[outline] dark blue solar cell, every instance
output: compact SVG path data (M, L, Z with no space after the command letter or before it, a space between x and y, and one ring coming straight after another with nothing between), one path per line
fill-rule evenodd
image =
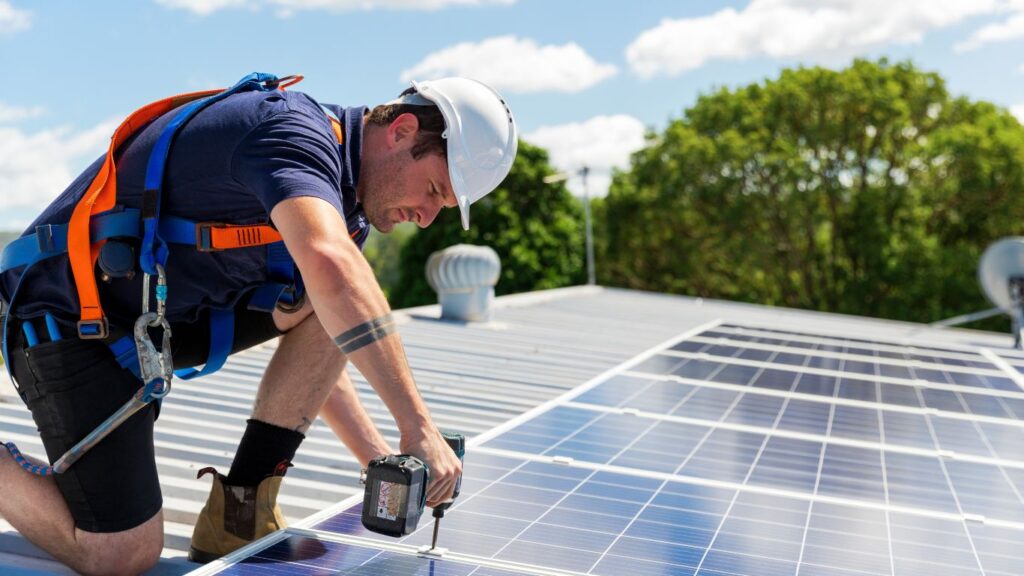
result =
M920 390L927 407L950 412L963 413L967 410L960 401L960 393L929 388Z
M608 554L601 559L590 573L599 576L621 576L629 574L642 574L646 576L693 576L695 567L687 567L679 565L667 564L650 560L619 556L612 554Z
M563 501L559 503L559 507L570 509L581 510L604 514L631 518L636 516L643 508L643 503L629 502L592 496L577 492L566 497Z
M828 425L831 405L822 403L795 399L788 402L777 427L783 430L822 435L826 433Z
M986 443L979 430L973 423L962 420L957 420L946 418L931 418L931 422L941 448L945 450L987 457L995 457L987 447Z
M842 368L845 373L856 374L870 376L876 376L876 364L872 362L868 362L853 360L845 360Z
M729 354L716 352L716 355L729 356L735 356L747 360L764 362L765 361L771 361L777 352L758 349L745 349L736 353L737 349L733 348L734 352Z
M1021 387L1008 378L989 376L984 376L980 379L990 387L994 389L1018 393L1021 392Z
M581 571L586 571L600 559L600 554L567 547L542 543L519 540L511 542L494 557L500 559L531 564L542 561L544 566L568 570Z
M1024 536L1024 531L973 523L968 523L968 530L983 567L988 575L997 572L1009 575L1024 574L1024 551L1019 544Z
M704 548L628 537L622 537L607 551L611 554L633 558L656 561L661 563L695 567L699 564L704 552Z
M913 379L914 376L908 368L904 366L885 364L877 364L878 374L885 377L907 379Z
M713 547L708 553L698 574L738 574L754 576L790 576L795 574L796 562L791 562L758 556L751 556L718 550Z
M793 388L799 375L798 373L786 370L764 369L752 383L753 387L788 391Z
M800 393L832 397L836 386L838 382L838 378L834 376L828 376L813 374L800 374L794 391Z
M295 575L317 575L326 574L398 576L406 575L421 576L466 576L484 573L494 576L508 576L521 573L490 569L482 573L479 566L431 559L324 541L319 541L303 537L293 536L219 572L226 575L243 574L272 575L290 574Z
M700 387L673 381L663 381L654 383L640 394L619 404L620 406L658 414L664 414L678 404L693 394Z
M1016 419L1020 420L1024 419L1024 400L1021 400L1013 398L1000 398L1001 402L1012 415Z
M590 390L576 397L574 401L609 406L617 406L631 397L641 393L644 397L651 386L656 385L658 381L626 376L616 376L602 383Z
M704 342L690 341L684 341L671 347L671 350L694 353L695 352L704 352L714 345L712 344Z
M715 361L706 360L688 359L686 363L674 369L671 374L684 378L703 381L707 379L712 375L717 373L722 369L724 365Z
M727 423L758 426L771 428L785 400L781 398L756 394L745 394L725 419ZM680 415L687 415L680 411L676 412Z
M803 366L808 357L804 354L800 354L788 352L780 352L770 361L775 364L798 366Z
M960 395L967 404L972 414L1014 419L1019 419L1006 406L1003 402L1004 399L986 395L962 392Z
M551 510L544 516L542 521L547 524L592 530L616 534L622 533L632 521L632 517L620 516L566 508L560 506Z
M543 518L540 523L533 524L518 536L518 540L543 544L549 543L584 551L600 553L607 549L617 537L619 533L612 533L600 532L588 529L575 529L545 524Z
M982 515L987 517L1019 522L1024 519L1024 506L1016 492L997 467L983 464L954 461L946 461L945 466L961 506L965 513Z
M1000 458L1018 461L1024 460L1024 429L1007 424L978 423L987 441L993 448Z
M848 378L842 378L839 382L839 386L838 397L848 399L870 402L875 402L877 399L875 383L862 380L856 380Z
M928 427L928 421L924 415L889 411L883 411L882 420L886 443L891 444L914 447L930 450L937 449Z
M759 369L754 367L738 365L726 365L715 363L698 361L694 365L689 367L685 366L675 371L676 375L701 380L712 380L710 381L746 386Z
M832 434L839 437L877 442L880 438L878 415L878 411L857 407L836 405L832 421Z
M806 367L811 368L827 370L840 370L843 361L839 359L830 357L818 356L816 357L809 357L808 361L805 364Z
M716 517L713 522L702 523L703 518L696 517L697 513L688 513L684 519L677 513L674 517L670 517L671 523L640 520L633 523L624 534L628 536L643 539L669 542L703 548L707 546L711 541L720 518Z
M669 356L660 354L656 354L641 362L632 368L631 371L651 374L662 375L670 374L676 369L688 362L688 359L674 356Z
M703 388L698 390L688 398L684 404L671 412L675 414L715 421L719 420L730 406L734 403L742 392L712 388Z

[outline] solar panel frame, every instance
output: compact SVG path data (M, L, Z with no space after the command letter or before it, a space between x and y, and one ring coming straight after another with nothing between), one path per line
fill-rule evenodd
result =
M619 574L637 570L652 574L752 575L793 574L1024 574L1024 556L1015 544L1024 533L1024 461L1015 441L1024 431L1015 409L1024 413L1024 392L994 388L974 388L950 382L949 373L1006 374L1006 367L954 347L914 346L912 357L894 358L896 344L832 336L813 344L814 334L759 328L750 330L800 339L746 347L728 344L712 364L704 351L686 357L664 352L676 343L688 341L721 347L716 332L748 332L746 327L711 321L470 442L465 493L445 524L445 532L471 532L479 540L481 516L496 534L522 528L490 558L512 562L539 557L560 570L578 570L596 555L584 574ZM354 532L360 546L373 546L377 535L361 534L353 499L302 523L294 530L322 536L326 517L339 524L330 529ZM566 552L551 542L570 528L583 531ZM894 366L948 381L922 385L921 379L895 376ZM503 474L486 463L519 458L518 467ZM418 544L428 531L422 528L399 542ZM836 539L857 544L856 555L834 545ZM750 380L744 385L717 381L745 376ZM683 459L665 463L665 455L674 451ZM714 456L728 450L731 459L723 463ZM705 546L698 539L714 524ZM685 377L674 373L692 361ZM1004 484L993 486L993 469ZM777 359L793 365L780 371ZM699 509L672 508L684 502ZM625 527L622 515L635 510ZM490 509L505 500L515 505ZM647 497L639 509L631 502Z

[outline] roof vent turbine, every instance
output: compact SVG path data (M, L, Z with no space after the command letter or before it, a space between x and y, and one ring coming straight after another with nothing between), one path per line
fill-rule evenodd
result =
M428 283L438 293L443 319L447 319L468 322L486 322L491 320L494 289L500 274L500 260L496 252L489 247L460 244L433 253L429 258L426 265L426 272Z
M982 256L978 272L979 281L986 295L993 304L1011 317L1016 348L1021 349L1024 342L1022 335L1024 328L1024 237L1008 237L1000 240L988 247Z

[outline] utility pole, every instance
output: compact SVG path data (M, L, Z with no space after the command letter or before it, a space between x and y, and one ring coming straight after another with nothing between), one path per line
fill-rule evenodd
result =
M588 166L583 166L579 172L582 182L584 194L585 226L585 239L586 261L588 280L588 285L596 285L594 256L592 227L588 178L590 170Z
M581 178L583 187L583 198L585 217L585 242L587 277L587 285L596 285L593 239L588 178L590 170L589 166L584 165L574 174ZM544 177L543 182L547 184L553 184L566 181L574 175L572 173L560 172Z

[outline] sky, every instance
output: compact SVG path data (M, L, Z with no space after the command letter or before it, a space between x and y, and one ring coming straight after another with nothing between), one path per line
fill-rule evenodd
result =
M941 73L952 93L1005 106L1024 122L1024 0L182 0L0 0L0 66L6 77L0 95L0 230L22 229L92 161L105 150L116 124L141 105L176 93L231 85L250 71L307 77L296 87L323 103L370 106L388 101L412 81L460 74L487 82L503 94L514 112L523 140L548 148L554 167L572 175L589 166L588 193L598 196L606 193L613 168L627 168L630 153L643 146L645 131L664 129L701 95L723 87L738 87L777 76L781 69L806 64L842 69L855 57L909 59L922 69ZM580 177L567 180L573 193L583 193Z

